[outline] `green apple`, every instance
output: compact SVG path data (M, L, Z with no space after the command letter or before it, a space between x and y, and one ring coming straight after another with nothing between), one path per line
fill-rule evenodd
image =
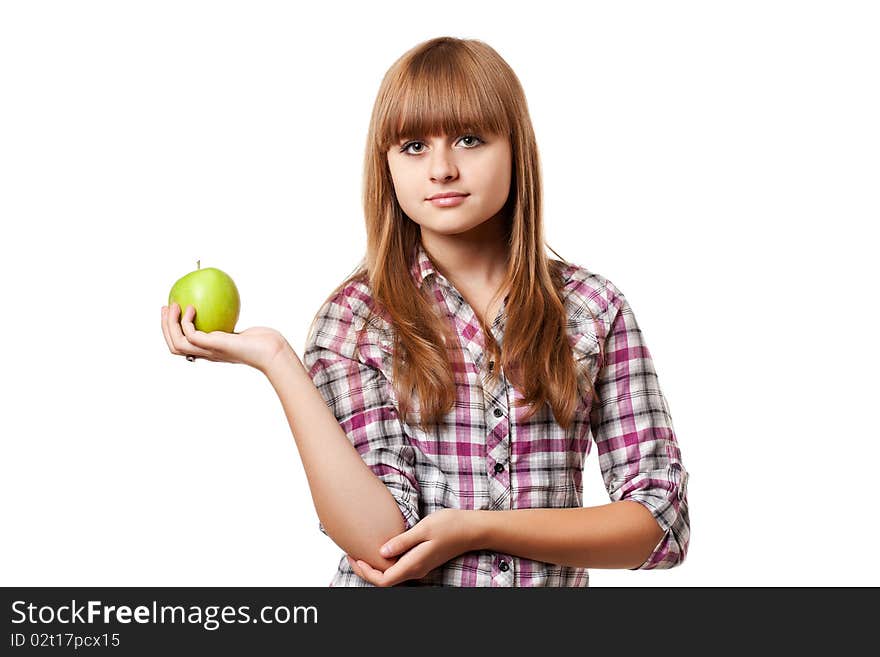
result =
M180 317L182 318L188 305L193 305L196 310L194 325L197 330L207 332L215 331L233 332L240 313L240 298L236 285L230 276L221 270L211 267L202 269L197 261L197 270L190 272L175 282L170 291L168 305L177 302L180 307Z

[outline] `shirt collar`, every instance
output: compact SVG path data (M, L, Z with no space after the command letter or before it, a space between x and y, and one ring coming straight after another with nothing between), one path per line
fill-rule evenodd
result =
M411 268L413 279L417 287L420 288L425 279L432 274L440 280L446 283L446 279L435 268L433 263L424 248L420 240L418 241Z
M454 287L445 276L440 273L435 267L420 240L416 247L411 268L411 273L417 288L421 289L424 280L433 275L438 282L449 289L454 289ZM509 292L503 299L505 305L509 297Z
M411 273L416 286L420 289L423 282L428 276L433 275L442 283L448 287L452 287L448 280L435 268L433 263L419 240L416 247L412 261L411 269ZM563 280L566 284L570 281L573 274L578 269L577 265L571 264L563 270ZM505 302L509 296L505 295Z

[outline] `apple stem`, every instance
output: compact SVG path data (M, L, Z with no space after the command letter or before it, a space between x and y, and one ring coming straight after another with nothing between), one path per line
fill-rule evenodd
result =
M200 260L197 260L197 270L200 270Z

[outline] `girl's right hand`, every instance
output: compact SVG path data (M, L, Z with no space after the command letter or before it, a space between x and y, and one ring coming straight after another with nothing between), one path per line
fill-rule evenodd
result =
M195 307L189 304L182 318L178 319L180 311L179 305L174 303L170 306L162 306L162 330L171 354L189 356L216 362L243 363L264 372L273 359L285 349L290 347L283 335L274 329L263 327L254 327L238 333L229 333L221 331L214 331L207 333L194 329Z

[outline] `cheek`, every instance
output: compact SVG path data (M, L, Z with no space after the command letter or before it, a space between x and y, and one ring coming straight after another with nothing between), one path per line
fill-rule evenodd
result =
M499 167L492 170L495 172L486 180L486 188L491 191L492 197L507 197L509 191L511 179L511 173L509 168Z
M388 168L391 180L392 183L395 189L400 189L405 186L405 172L401 168L396 166L390 159L389 161Z
M392 182L395 190L400 197L406 197L412 190L411 174L409 178L405 169L397 169L391 168L390 170Z

